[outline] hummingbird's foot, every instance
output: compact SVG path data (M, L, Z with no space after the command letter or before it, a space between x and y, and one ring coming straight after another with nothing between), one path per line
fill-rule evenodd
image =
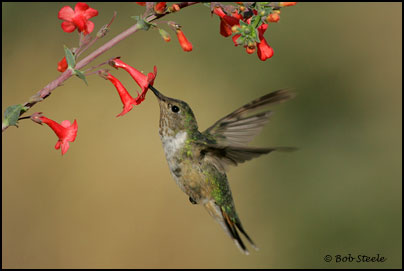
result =
M191 197L189 197L189 201L193 204L197 204L197 202Z

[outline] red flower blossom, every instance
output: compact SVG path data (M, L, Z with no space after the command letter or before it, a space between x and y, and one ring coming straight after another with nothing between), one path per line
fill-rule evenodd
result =
M145 6L146 4L146 2L134 2L141 6Z
M154 7L155 12L158 14L163 14L165 12L166 6L166 2L158 2Z
M58 61L58 65L57 70L60 72L64 72L68 67L67 60L66 62L66 57L64 57L59 63Z
M74 31L77 27L79 32L81 32L86 35L92 32L94 28L94 23L88 20L91 18L98 15L98 11L90 7L85 3L80 2L76 4L74 11L70 6L65 6L61 8L58 14L58 18L64 21L61 26L64 31L69 33Z
M176 31L177 37L181 46L183 50L189 52L187 51L192 51L192 45L187 39L181 29L177 29Z
M123 111L116 116L122 116L128 112L133 108L133 105L137 105L141 103L141 102L145 100L145 96L148 90L149 85L153 85L155 78L157 74L157 69L154 65L154 72L147 75L147 76L142 73L133 67L125 63L118 58L116 58L110 61L110 65L116 68L121 68L128 72L136 82L142 89L142 92L138 95L136 99L133 98L119 80L113 76L109 73L104 77L112 82L115 86L119 94L124 107Z
M139 101L131 96L126 89L119 80L115 77L109 73L104 77L109 80L113 83L117 90L123 104L123 111L115 117L123 116L133 108L133 105L138 105L142 101Z
M74 142L77 135L78 125L75 119L72 125L68 120L63 120L60 124L46 117L40 115L40 113L36 113L31 116L32 120L40 124L44 123L48 125L55 133L59 138L55 146L55 150L61 148L62 156L66 153L69 148L69 142Z
M213 10L214 13L220 17L220 34L225 37L232 35L232 26L237 25L239 25L239 21L242 17L242 15L235 12L230 16L224 13L224 11L219 7L218 7Z
M268 15L266 19L268 23L269 22L278 22L280 19L280 17L278 13L272 13Z
M234 25L239 25L239 21L242 17L241 15L236 12L232 14L232 16L227 15L220 7L216 7L218 8L214 8L213 12L217 15L226 23L231 27Z
M133 67L125 63L121 60L118 58L114 58L110 63L113 67L118 68L116 69L121 68L128 72L136 82L142 89L142 93L140 95L142 98L143 96L142 101L143 101L145 96L148 89L149 84L152 85L154 84L154 81L157 74L157 69L155 65L154 67L154 71L153 73L149 73L147 76L142 73Z
M229 24L227 24L224 20L220 18L221 22L220 23L220 34L225 37L227 37L233 34L232 29Z
M258 44L258 48L257 53L260 60L264 61L267 59L272 57L274 52L273 51L272 47L267 43L263 35L266 30L268 26L268 24L262 24L262 25L258 27L259 38L261 42Z
M282 7L291 6L293 6L297 4L297 2L280 2L280 4L278 4Z

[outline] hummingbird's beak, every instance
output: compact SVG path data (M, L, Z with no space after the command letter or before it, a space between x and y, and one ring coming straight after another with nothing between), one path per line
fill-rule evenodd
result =
M164 100L165 96L163 95L156 89L151 85L149 85L149 89L153 90L152 91L156 96L159 100Z

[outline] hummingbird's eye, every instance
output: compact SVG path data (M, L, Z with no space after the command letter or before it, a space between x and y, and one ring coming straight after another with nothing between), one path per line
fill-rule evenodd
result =
M177 113L180 111L179 107L178 107L174 105L174 106L171 107L172 112Z

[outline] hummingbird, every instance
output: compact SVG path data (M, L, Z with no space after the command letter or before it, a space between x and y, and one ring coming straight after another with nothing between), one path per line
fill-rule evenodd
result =
M199 132L197 122L193 111L186 102L165 96L150 84L149 87L158 99L160 110L159 133L170 171L176 183L189 198L190 203L203 205L211 216L218 222L244 255L249 253L240 236L239 232L243 234L254 249L258 250L258 248L243 228L239 217L236 211L226 172L230 166L234 166L256 157L277 150L282 150L286 151L295 149L290 147L260 148L246 146L262 129L271 114L270 109L257 113L258 110L263 109L270 105L286 101L294 97L293 93L285 89L278 90L265 95L246 104L217 121L203 132Z

